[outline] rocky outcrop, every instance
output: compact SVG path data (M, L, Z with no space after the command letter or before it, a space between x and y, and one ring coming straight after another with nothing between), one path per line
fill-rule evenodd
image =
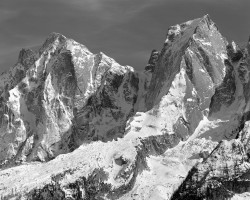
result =
M160 54L161 53L156 50L152 50L150 58L147 65L146 64L145 70L150 72L154 72L156 65L157 62Z

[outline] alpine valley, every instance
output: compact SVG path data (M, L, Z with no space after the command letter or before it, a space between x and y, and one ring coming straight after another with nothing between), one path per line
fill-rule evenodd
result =
M170 27L161 51L153 50L144 71L140 72L129 66L122 66L103 53L93 54L83 45L58 33L51 33L39 50L21 49L17 63L10 70L0 75L0 199L9 200L121 200L250 200L250 42L244 47L240 47L234 42L230 42L225 39L209 16L207 16Z

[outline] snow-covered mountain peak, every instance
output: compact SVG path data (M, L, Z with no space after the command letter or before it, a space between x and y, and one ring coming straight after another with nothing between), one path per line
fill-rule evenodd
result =
M51 32L53 33L50 33L43 44L39 50L40 55L41 54L47 49L52 48L52 46L62 45L66 42L67 38L63 35L59 33Z
M207 15L201 18L170 27L168 32L166 41L161 52L161 55L155 65L155 72L152 78L154 81L151 82L148 101L146 103L148 110L159 101L161 97L168 91L177 73L179 73L182 60L187 64L187 70L191 72L188 64L191 57L199 60L205 64L204 67L210 77L212 84L219 85L225 75L225 68L224 61L227 57L226 47L228 43L220 33L215 25ZM213 90L213 85L208 86L210 87L204 86ZM190 79L194 78L189 72ZM209 62L215 63L211 66ZM212 59L208 59L210 55ZM212 57L212 54L217 56ZM204 75L199 75L200 77Z
M168 30L166 39L165 44L168 45L172 43L177 40L182 40L178 42L181 43L187 43L189 39L193 37L193 35L199 32L203 32L204 35L208 29L213 29L217 30L217 28L214 22L210 19L209 15L205 15L204 17L188 21L174 26L170 26Z

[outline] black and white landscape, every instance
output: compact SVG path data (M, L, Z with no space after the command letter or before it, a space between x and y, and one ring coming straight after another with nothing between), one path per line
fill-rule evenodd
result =
M250 143L250 75L250 43L241 48L234 42L230 42L225 39L209 16L206 16L169 27L166 39L160 51L153 50L147 66L143 72L137 72L133 67L121 65L104 53L93 54L87 47L58 33L51 33L37 51L21 49L17 64L0 76L0 161L1 165L0 176L0 199L42 199L46 200L59 199L75 200L80 199L92 200L96 199L143 200L190 200L211 199L215 200L234 199L250 199Z
M216 24L208 15L169 27L162 49L152 51L144 70L137 66L122 65L104 52L94 53L82 44L59 33L54 32L48 35L44 42L32 48L23 48L20 52L15 65L9 68L1 64L9 62L9 58L16 60L9 52L14 52L13 42L18 46L29 37L32 44L36 30L26 29L33 33L22 37L3 24L4 20L14 13L4 9L7 4L16 7L12 0L8 3L4 0L0 4L0 40L3 46L0 50L0 70L8 69L0 75L0 200L221 200L250 200L250 40L243 44L228 40L221 34ZM134 19L137 4L126 4L120 17L114 2L109 4L107 0L99 5L97 0L83 0L90 8L84 8L90 17L97 11L106 21L119 22L125 13L127 18ZM159 37L153 33L158 20L151 19L146 25L150 38ZM107 26L88 19L78 17L79 21L87 21L90 25L82 28ZM26 7L35 12L35 8L31 2L23 1L22 10ZM151 0L139 5L142 10L155 5ZM114 34L111 38L122 29L117 26L108 26ZM5 47L2 35L13 32L6 40L10 48ZM136 52L135 43L126 59L131 63L129 56ZM223 2L226 9L233 1L222 0L217 6ZM53 15L58 12L44 9L45 13ZM57 0L50 5L58 4L57 10L62 10ZM65 9L65 16L72 16L70 12ZM38 26L46 29L45 22ZM247 17L238 22L244 24ZM134 57L136 62L139 60L137 53ZM70 21L80 27L81 23ZM108 38L100 33L98 37ZM79 6L82 1L74 1ZM66 19L65 27L70 26ZM71 3L63 1L64 6ZM21 40L16 43L15 36ZM133 24L130 31L137 27ZM115 12L110 14L108 8ZM183 13L191 11L183 9ZM19 13L21 18L26 15ZM117 20L112 14L117 14ZM231 30L237 31L233 26ZM125 10L127 5L130 10Z

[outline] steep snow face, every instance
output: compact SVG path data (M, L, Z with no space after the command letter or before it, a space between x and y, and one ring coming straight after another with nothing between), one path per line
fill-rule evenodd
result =
M133 139L127 138L120 138L116 141L111 141L106 143L98 141L87 145L82 145L74 151L70 153L57 156L54 160L44 163L27 163L23 165L14 167L0 171L0 191L1 197L5 198L42 199L54 199L58 198L65 199L69 198L76 199L80 197L83 199L115 199L122 198L134 185L138 175L144 170L148 168L148 164L145 158L151 155L158 155L163 153L166 149L171 148L178 142L177 138L170 136L166 136L161 138L154 137L150 137L143 139L137 138Z
M28 161L37 160L46 161L62 153L66 153L73 150L83 143L99 140L107 141L118 137L122 137L125 127L127 119L135 112L138 107L139 100L138 95L140 86L140 95L142 95L144 88L145 77L134 71L132 67L120 65L111 58L102 53L96 54L92 54L85 46L80 44L57 33L53 33L47 39L37 54L29 50L21 50L18 62L9 72L2 74L0 87L1 97L0 111L1 121L0 159L1 163L10 163L20 161Z

